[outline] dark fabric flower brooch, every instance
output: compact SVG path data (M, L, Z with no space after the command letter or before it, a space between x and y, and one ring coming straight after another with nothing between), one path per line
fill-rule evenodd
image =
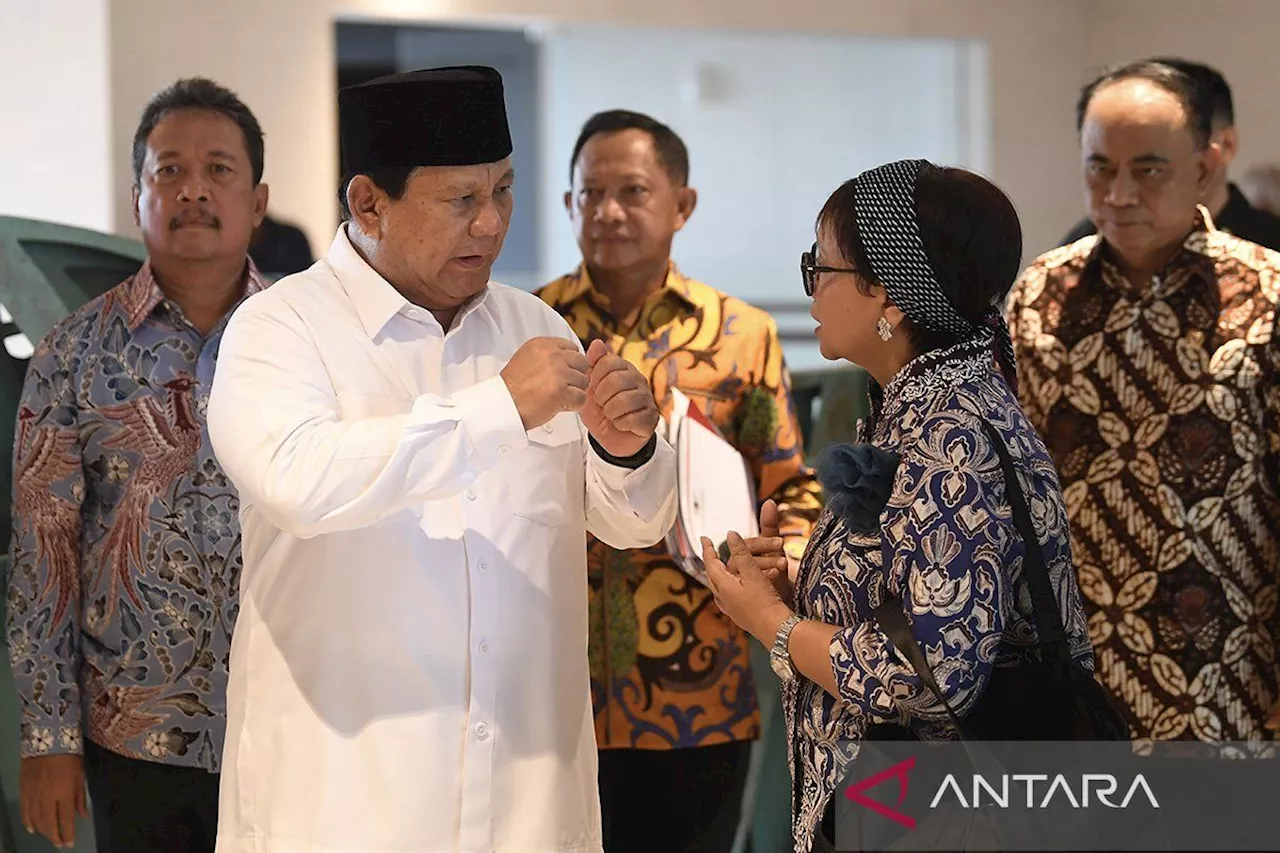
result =
M826 494L827 505L835 516L843 518L853 531L865 534L877 533L880 528L880 518L889 500L900 459L899 455L867 443L831 445L823 454L818 469L818 477Z

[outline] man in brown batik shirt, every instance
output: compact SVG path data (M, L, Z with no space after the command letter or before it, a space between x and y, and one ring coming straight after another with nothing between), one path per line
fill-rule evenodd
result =
M1110 72L1083 90L1079 115L1087 202L1100 234L1041 256L1026 270L1011 294L1009 316L1018 352L1022 403L1054 456L1062 480L1100 678L1126 712L1138 740L1271 741L1266 719L1277 698L1277 574L1280 569L1280 344L1275 327L1280 255L1218 230L1200 201L1219 154L1210 137L1203 92L1175 68L1147 62Z

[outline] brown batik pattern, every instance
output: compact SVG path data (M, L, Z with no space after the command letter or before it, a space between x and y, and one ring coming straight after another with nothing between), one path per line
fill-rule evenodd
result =
M1163 273L1137 289L1109 262L1096 237L1047 253L1024 273L1011 296L1010 319L1018 352L1022 403L1058 465L1072 527L1074 556L1087 609L1099 677L1123 703L1137 739L1224 741L1273 739L1262 725L1277 696L1277 573L1280 568L1280 505L1276 489L1280 454L1280 347L1274 330L1280 255L1218 231L1204 218Z

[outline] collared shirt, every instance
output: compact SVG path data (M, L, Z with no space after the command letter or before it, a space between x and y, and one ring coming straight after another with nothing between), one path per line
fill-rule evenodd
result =
M1232 182L1228 186L1228 202L1214 219L1216 227L1242 239L1276 250L1280 250L1280 217L1252 205L1236 185ZM1097 233L1095 224L1086 217L1079 222L1063 240L1061 245L1067 245Z
M527 433L500 372L517 349L533 336L576 340L562 319L529 293L493 283L461 310L447 334L427 310L411 305L361 258L340 229L325 259L246 302L227 329L210 408L210 435L240 493L245 565L239 622L232 649L228 739L219 816L219 853L437 853L601 851L601 832L587 662L586 530L618 547L647 547L662 537L675 518L675 452L661 439L651 460L634 471L608 464L594 452L577 413L563 413Z
M679 570L664 542L646 550L621 551L593 538L589 540L588 575L591 594L591 663L597 739L601 747L663 749L714 744L757 737L759 726L747 635L717 609L709 590ZM594 289L584 268L545 286L538 294L566 319L584 345L599 337L647 376L664 415L671 410L671 388L678 388L700 407L749 461L761 500L775 498L788 551L798 559L821 507L820 487L802 459L802 442L776 326L769 314L681 274L673 264L664 287L647 299L630 329L611 313L608 298Z
M1109 259L1103 243L1094 237L1039 257L1023 274L1011 295L1009 314L1018 354L1022 403L1050 449L1061 476L1073 529L1073 547L1103 682L1113 690L1138 739L1225 741L1271 740L1262 723L1277 696L1276 637L1280 635L1277 589L1280 576L1280 340L1275 327L1280 284L1280 255L1217 230L1201 208L1201 220L1163 271L1140 287L1129 282Z
M218 771L224 735L227 656L237 611L240 559L237 496L214 455L205 430L205 410L226 317L204 337L163 294L147 262L136 274L54 326L29 362L17 418L13 473L13 521L7 615L11 662L22 708L21 755L26 756L82 752L84 736L112 751L135 758ZM266 285L248 260L245 292L253 295Z

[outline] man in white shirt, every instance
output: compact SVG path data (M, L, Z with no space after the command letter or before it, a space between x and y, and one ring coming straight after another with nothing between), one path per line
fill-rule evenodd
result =
M227 739L220 805L219 853L382 853L600 851L602 847L588 672L585 540L587 530L620 549L659 542L674 518L674 453L658 434L655 401L637 370L598 343L584 354L568 325L535 296L487 280L512 214L510 142L500 77L492 69L467 67L395 75L341 91L345 220L323 260L244 303L225 333L208 414L213 445L241 496L244 564L240 612L231 652Z

